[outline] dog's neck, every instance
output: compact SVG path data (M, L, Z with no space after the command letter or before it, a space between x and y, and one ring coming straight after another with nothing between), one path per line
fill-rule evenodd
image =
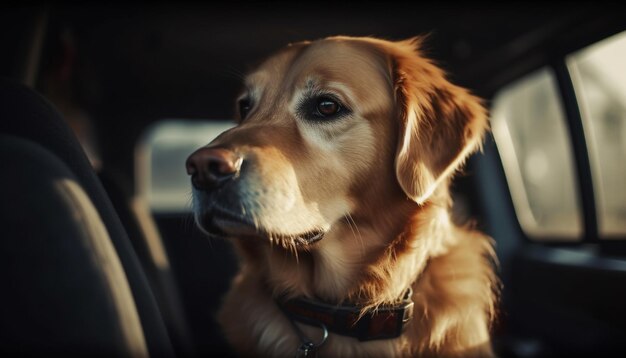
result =
M366 341L397 338L402 334L413 319L413 312L412 289L408 288L396 305L388 305L364 312L358 305L350 304L337 305L305 298L289 299L276 298L276 303L292 323L299 322L320 327L325 331L332 332L345 336L356 338L360 341ZM299 328L294 327L297 331Z
M450 242L451 225L448 210L448 196L444 193L435 197L438 201L431 201L420 206L407 200L399 201L392 212L369 216L357 213L336 224L330 232L311 251L288 252L281 247L254 243L244 240L239 240L240 248L244 255L244 272L249 260L265 260L265 265L251 265L248 274L258 276L274 296L285 295L291 297L303 296L337 304L347 302L356 303L365 310L396 302L406 289L414 283L430 257L444 252L446 244ZM265 272L253 271L251 267L266 267Z
M316 244L316 249L309 252L299 252L297 257L291 252L252 240L236 240L237 246L244 257L240 273L227 297L220 318L222 322L246 321L247 337L266 337L258 341L254 339L240 341L242 349L251 352L265 351L268 355L291 354L302 342L294 334L274 300L279 297L292 298L301 296L320 299L330 304L357 303L363 313L380 306L396 302L408 286L413 288L414 317L402 339L410 343L411 352L422 352L416 355L431 356L445 345L448 352L473 351L475 356L490 356L488 325L494 311L493 289L497 281L486 259L493 254L488 238L451 224L447 197L443 194L442 200L417 206L400 203L378 220L368 220L355 214L353 218L359 230L355 235L347 223L341 224L328 236ZM344 351L346 356L363 356L372 352L378 352L377 357L399 352L403 344L390 339L354 345L350 337L334 336L332 352ZM387 228L379 226L381 222L395 223L395 219L403 222L392 237L377 236ZM307 338L319 337L319 328L307 325ZM228 324L232 336L243 328L237 324ZM284 330L267 330L268 321L279 326ZM461 275L455 270L460 264L464 271ZM365 240L372 249L365 251ZM346 241L352 245L342 246ZM260 326L255 322L266 322Z

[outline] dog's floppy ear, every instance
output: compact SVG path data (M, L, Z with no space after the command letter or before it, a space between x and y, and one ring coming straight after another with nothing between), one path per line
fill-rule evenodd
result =
M401 187L407 196L418 203L426 201L440 183L446 180L459 167L469 154L479 147L484 133L487 127L487 116L481 101L466 90L450 83L442 71L430 61L420 55L419 50L423 38L419 37L395 43L392 51L393 75L399 120L399 132L395 163L396 176Z

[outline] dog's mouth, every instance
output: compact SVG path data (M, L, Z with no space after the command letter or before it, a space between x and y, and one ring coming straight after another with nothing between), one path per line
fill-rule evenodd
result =
M197 223L204 232L210 236L223 238L234 237L258 237L275 241L280 241L291 240L298 245L310 245L323 239L325 231L320 229L315 229L305 232L297 234L287 234L269 231L259 227L246 217L235 214L215 206L214 208L197 218Z

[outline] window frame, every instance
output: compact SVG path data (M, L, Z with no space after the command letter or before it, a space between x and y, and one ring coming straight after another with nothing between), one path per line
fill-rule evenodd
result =
M592 171L579 101L576 95L573 81L567 63L567 57L576 52L626 30L622 25L599 33L594 36L587 35L584 40L577 44L556 45L547 50L551 44L543 44L526 53L527 57L520 55L513 63L518 62L519 66L507 74L504 69L490 85L489 98L493 99L501 89L544 67L549 69L554 73L560 100L565 114L567 132L571 146L573 162L575 172L575 193L578 197L582 219L582 230L580 236L576 236L574 240L567 240L551 235L530 235L522 226L515 210L514 199L507 182L500 152L494 144L494 149L502 179L507 190L509 203L516 225L516 230L521 236L525 242L552 247L573 247L590 246L599 248L600 252L612 255L626 255L626 234L606 236L599 233L597 205ZM533 51L545 51L540 57ZM530 64L521 65L530 58Z
M574 162L574 166L576 173L577 191L583 217L583 227L581 241L583 243L595 243L600 241L598 227L596 201L591 166L590 161L580 108L570 73L566 63L566 56L563 56L559 61L555 62L550 65L555 74L558 87L565 114L566 124L573 153Z

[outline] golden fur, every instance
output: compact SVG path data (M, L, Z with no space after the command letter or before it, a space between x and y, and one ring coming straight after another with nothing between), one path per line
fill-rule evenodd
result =
M209 145L228 148L242 156L246 167L233 190L239 199L237 213L253 221L256 229L264 235L227 229L241 258L241 269L223 303L218 319L228 340L242 355L293 356L300 343L290 324L272 299L278 295L314 297L332 303L357 302L367 309L398 301L407 287L412 286L416 315L405 333L400 338L365 342L331 333L318 356L386 357L391 356L492 356L489 329L493 316L497 280L493 272L491 240L476 231L455 225L450 218L449 180L470 153L477 149L488 124L485 111L477 97L447 81L442 71L420 53L421 38L395 42L369 38L336 37L291 45L269 58L246 78L244 97L253 98L250 113L233 129L226 132ZM351 110L347 116L329 121L313 121L302 118L297 109L303 98L330 92ZM309 245L296 244L296 236L314 230L325 231L323 240ZM202 205L232 205L205 200L195 191L196 214L202 216ZM300 325L314 341L321 334L318 328Z

